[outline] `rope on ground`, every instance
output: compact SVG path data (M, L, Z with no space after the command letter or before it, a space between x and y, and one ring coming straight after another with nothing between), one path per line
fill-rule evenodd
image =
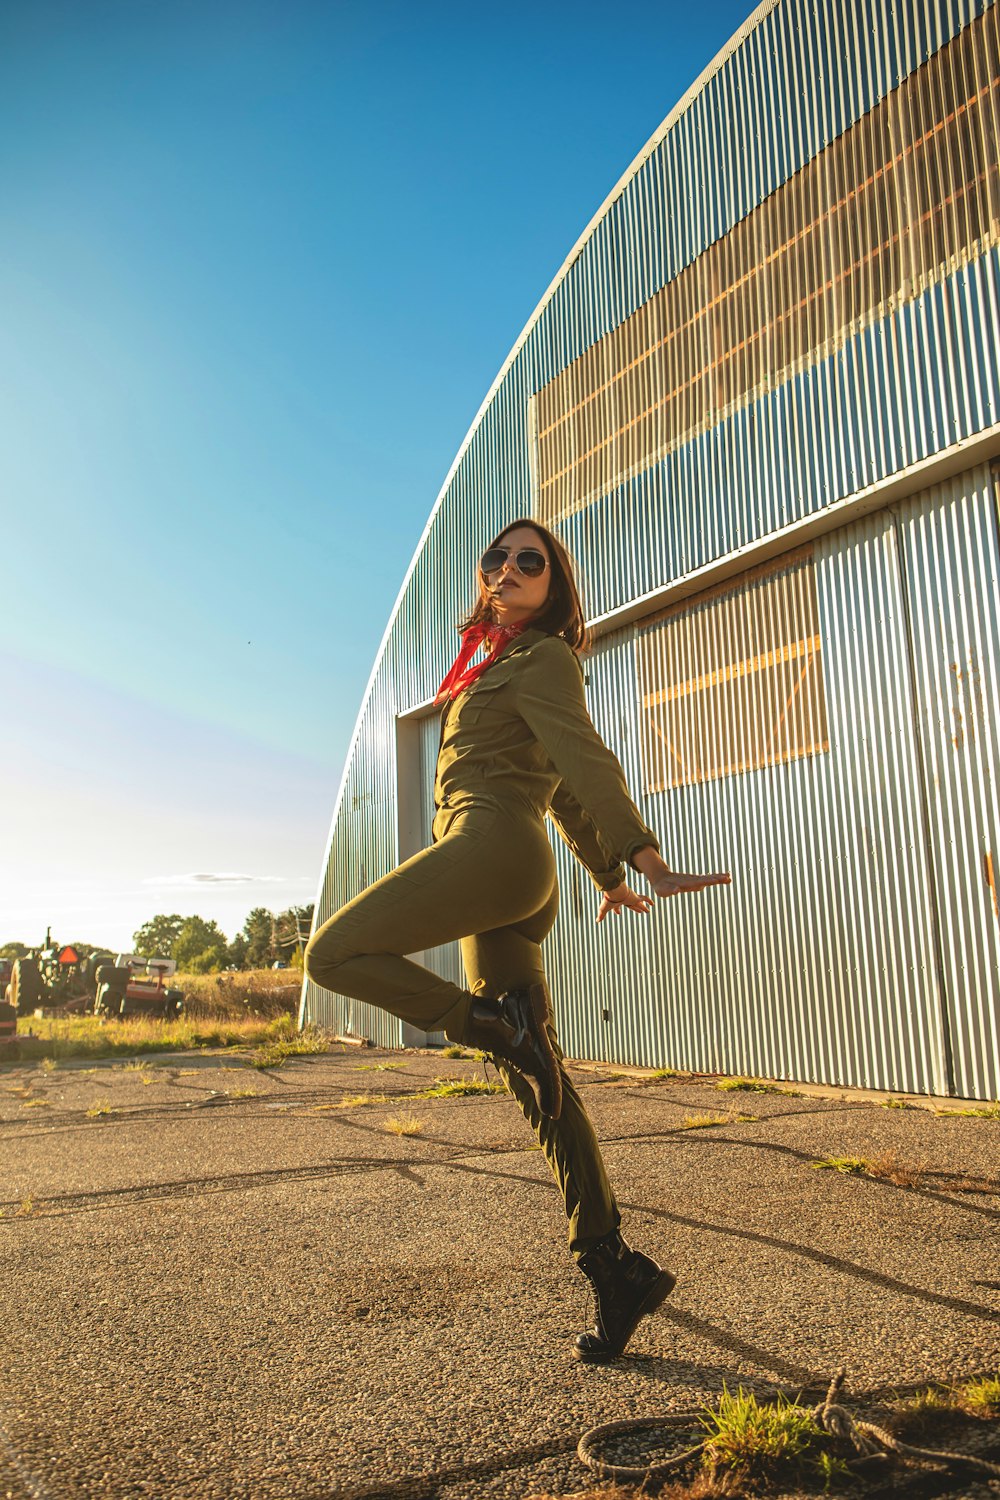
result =
M589 1429L579 1440L577 1454L581 1461L601 1479L654 1483L669 1476L673 1472L697 1456L706 1446L707 1438L654 1465L635 1467L614 1465L601 1458L595 1451L597 1445L613 1437L642 1430L651 1429L661 1432L672 1429L691 1435L700 1420L694 1415L682 1416L670 1414L659 1417L650 1417L608 1423Z
M829 1435L853 1446L859 1458L888 1457L890 1453L903 1457L952 1466L962 1466L1000 1478L1000 1465L960 1451L926 1449L907 1444L875 1424L855 1418L837 1401L843 1390L846 1374L842 1367L833 1377L825 1401L814 1409L813 1416L818 1426ZM600 1457L596 1450L599 1445L614 1437L645 1430L675 1432L684 1437L692 1435L700 1420L695 1415L670 1414L608 1423L590 1429L581 1436L577 1448L578 1458L601 1479L654 1484L688 1463L707 1447L708 1438L657 1463L640 1467L615 1465Z
M905 1443L877 1425L854 1418L837 1400L843 1388L846 1372L842 1367L834 1375L824 1402L815 1408L814 1415L818 1425L829 1434L851 1443L860 1457L888 1456L887 1451L906 1457L949 1465L961 1465L1000 1478L1000 1465L957 1450L939 1450L922 1448Z

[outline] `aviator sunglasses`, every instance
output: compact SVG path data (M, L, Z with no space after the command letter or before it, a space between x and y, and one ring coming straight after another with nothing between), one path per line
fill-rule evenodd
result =
M518 572L529 578L539 577L549 564L541 551L533 548L521 548L512 558ZM483 576L499 571L511 556L511 548L496 545L488 549L483 555L480 562L480 568Z

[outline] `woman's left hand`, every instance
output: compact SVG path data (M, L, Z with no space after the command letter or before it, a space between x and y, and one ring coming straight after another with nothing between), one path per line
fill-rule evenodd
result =
M650 897L635 892L624 882L602 893L602 899L596 918L598 924L610 913L619 914L623 907L646 915L654 903Z

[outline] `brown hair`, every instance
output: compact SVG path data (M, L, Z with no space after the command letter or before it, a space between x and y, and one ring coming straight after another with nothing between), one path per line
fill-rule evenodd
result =
M540 629L551 635L563 638L577 654L587 649L588 639L583 609L576 581L573 561L561 541L545 526L531 518L516 518L506 525L485 550L500 545L504 537L517 528L531 529L545 542L549 557L551 576L547 600L539 614L528 622L529 628ZM471 613L461 622L459 629L464 630L473 625L494 622L489 595L482 574L478 570L479 597Z

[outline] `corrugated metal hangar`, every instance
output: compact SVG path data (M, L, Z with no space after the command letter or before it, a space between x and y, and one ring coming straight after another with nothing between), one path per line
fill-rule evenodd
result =
M646 921L595 924L592 887L556 839L564 904L546 951L561 1039L568 1056L992 1099L1000 1095L1000 611L998 519L1000 432L1000 34L997 6L969 0L766 0L668 116L574 247L488 393L434 507L381 644L336 803L316 923L428 841L438 722L432 695L454 655L481 547L510 519L530 513L554 529L576 558L595 644L585 668L595 724L622 761L638 805L676 868L733 870L725 895L665 903ZM301 1018L392 1046L423 1041L390 1015L305 984ZM429 966L462 983L457 947L424 955Z

